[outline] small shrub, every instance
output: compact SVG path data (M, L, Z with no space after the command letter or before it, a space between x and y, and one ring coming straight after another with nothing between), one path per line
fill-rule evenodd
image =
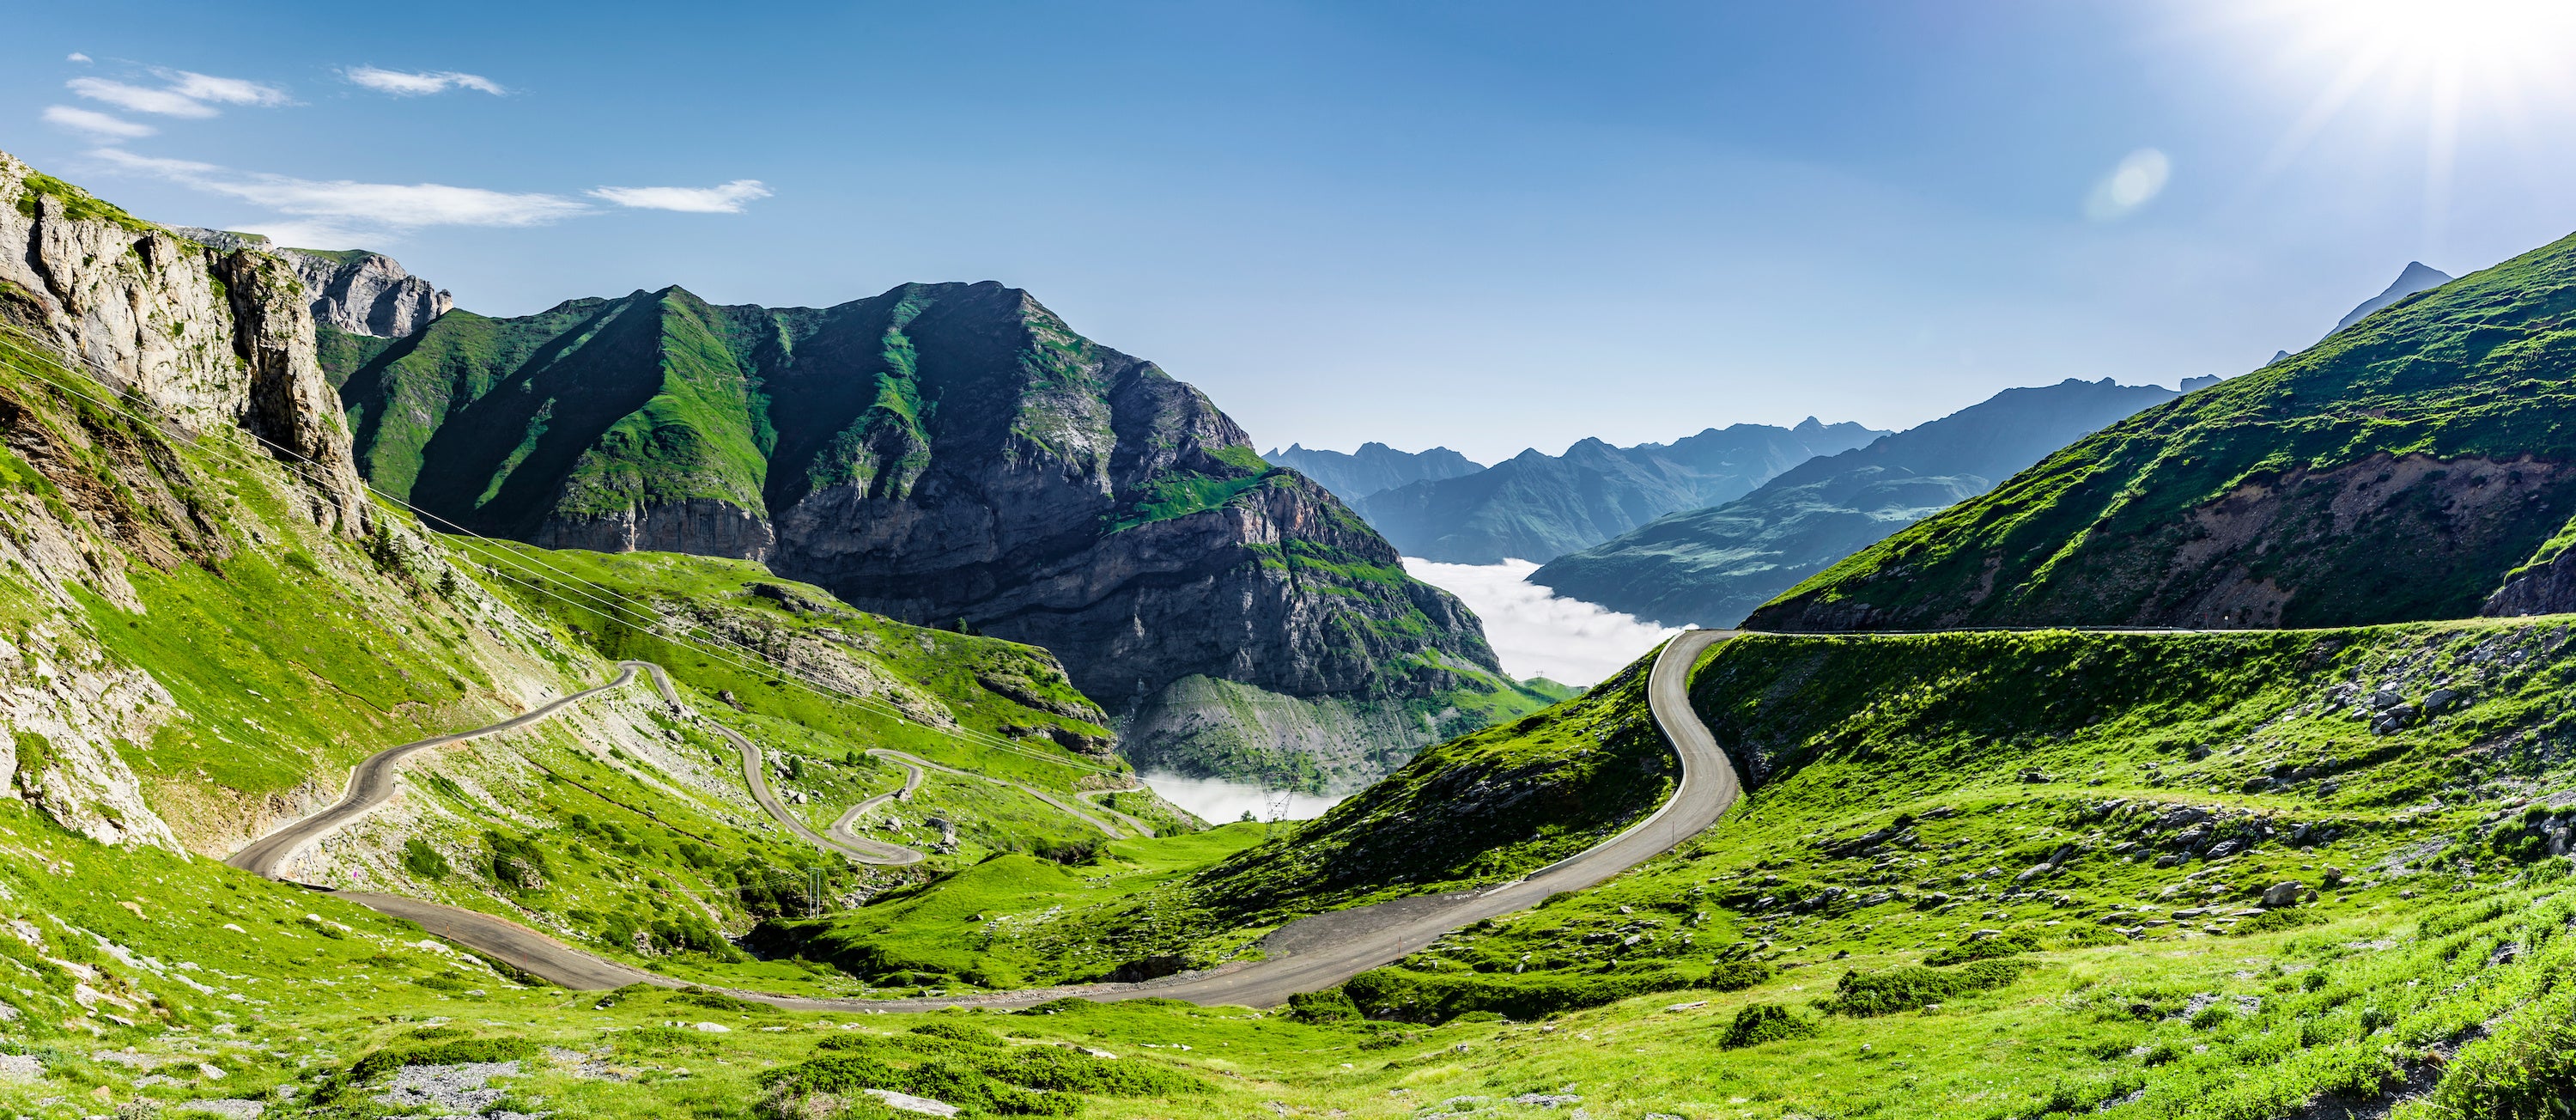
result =
M2312 910L2287 907L2270 910L2238 923L2228 931L2231 936L2247 936L2261 933L2274 932L2322 923L2326 918Z
M2563 1120L2571 1114L2571 1102L2576 1102L2576 1025L2536 1016L2506 1029L2493 1038L2463 1050L2432 1093L2429 1112L2442 1120Z
M1817 1024L1801 1018L1782 1006L1770 1004L1752 1004L1740 1010L1727 1027L1719 1042L1723 1048L1735 1049L1776 1041L1814 1037L1822 1032Z
M447 859L433 847L419 837L406 838L402 851L401 861L403 866L415 876L433 882L442 880L453 871Z
M687 987L675 992L670 998L670 1002L714 1010L741 1013L756 1013L770 1010L767 1006L756 1002L695 987Z
M1973 992L2009 986L2030 966L2007 958L1974 962L1950 969L1909 966L1874 973L1846 972L1838 983L1835 997L1818 1005L1831 1013L1862 1017L1908 1011Z
M1313 1024L1351 1021L1362 1017L1360 1010L1347 993L1337 987L1321 991L1291 994L1287 1002L1287 1016L1295 1021Z
M912 1028L908 1033L912 1035L940 1039L986 1047L999 1047L1003 1045L1002 1040L990 1031L962 1023L935 1020Z
M406 1065L447 1065L517 1061L533 1056L539 1045L525 1038L460 1040L381 1049L367 1055L349 1068L345 1078L351 1084L361 1084Z
M2040 947L2027 933L2017 933L1954 944L1927 957L1924 962L1928 966L1947 966L2038 951Z

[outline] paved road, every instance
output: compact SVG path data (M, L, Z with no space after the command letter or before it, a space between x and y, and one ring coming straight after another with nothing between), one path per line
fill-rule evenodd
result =
M275 869L311 843L379 808L393 794L396 765L408 756L427 749L508 732L538 722L583 699L627 685L641 668L659 669L640 662L620 662L621 673L609 683L560 698L507 721L474 730L432 737L392 748L362 760L354 767L344 798L329 808L289 824L241 849L224 862L229 866L269 878L279 878Z
M1153 827L1146 822L1134 816L1092 801L1093 798L1107 797L1118 793L1143 791L1150 788L1140 781L1134 785L1118 789L1084 791L1076 794L1077 798L1110 815L1147 838L1151 838L1157 835Z
M863 845L881 843L858 835L853 828L854 824L867 813L890 800L910 800L924 781L924 772L921 767L900 759L894 759L895 763L906 771L906 779L898 790L868 798L850 807L827 830L830 835L848 844Z
M866 752L873 756L892 759L908 766L940 771L955 776L977 779L994 785L1015 788L1094 827L1112 839L1122 838L1115 825L1097 818L1065 800L1047 792L1025 784L941 765L904 752L881 748L873 748ZM1144 835L1151 836L1151 831L1147 830Z
M1362 971L1393 962L1458 926L1528 908L1556 892L1586 888L1644 861L1715 823L1741 792L1737 774L1687 701L1689 672L1703 651L1736 631L1687 631L1667 644L1650 671L1650 711L1681 759L1681 780L1672 797L1653 814L1603 843L1510 883L1453 895L1422 896L1311 917L1283 927L1264 941L1265 961L1136 984L1097 984L941 998L889 1000L805 998L729 989L730 994L794 1010L909 1011L960 1005L1012 1007L1073 995L1109 1000L1154 996L1210 1004L1273 1006L1293 993L1330 987ZM600 990L639 982L674 988L686 983L600 958L506 919L430 902L363 892L334 892L343 898L420 924L431 932L555 983L578 990ZM524 725L572 701L629 681L639 664L629 663L617 682L555 703L510 723L399 748L361 763L361 771L391 755ZM233 865L269 875L278 857L256 866L234 861ZM882 752L935 769L962 774L897 752Z

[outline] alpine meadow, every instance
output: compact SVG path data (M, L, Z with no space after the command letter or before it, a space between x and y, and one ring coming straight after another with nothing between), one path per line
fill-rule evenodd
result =
M1 69L0 562L0 1117L879 1120L920 1117L1698 1120L2550 1120L2576 1110L2576 238L2559 153L2523 140L2576 125L2576 18L2528 0L1962 8L1918 3L1384 10L1360 5L796 10L221 11L142 3L25 13Z

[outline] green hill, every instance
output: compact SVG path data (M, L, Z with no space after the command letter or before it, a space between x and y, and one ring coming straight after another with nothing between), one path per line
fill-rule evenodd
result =
M2576 335L2560 323L2576 301L2576 238L2397 301L2298 355L2115 424L2022 472L1987 494L1918 523L1802 583L1748 619L1753 628L1796 630L1913 629L1968 625L2121 624L2193 626L2307 626L2474 616L2484 610L2547 611L2572 605L2546 593L2546 571L2576 505ZM2538 576L2523 592L2497 599L2520 575Z

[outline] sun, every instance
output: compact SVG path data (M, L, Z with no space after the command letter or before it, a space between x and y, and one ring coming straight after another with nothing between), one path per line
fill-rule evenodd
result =
M2576 48L2576 3L2569 0L2270 0L2252 0L2237 11L2279 44L2284 61L2320 63L2338 75L2328 97L2348 97L2369 87L2400 100L2492 95L2509 100L2524 100L2565 84L2570 48Z

